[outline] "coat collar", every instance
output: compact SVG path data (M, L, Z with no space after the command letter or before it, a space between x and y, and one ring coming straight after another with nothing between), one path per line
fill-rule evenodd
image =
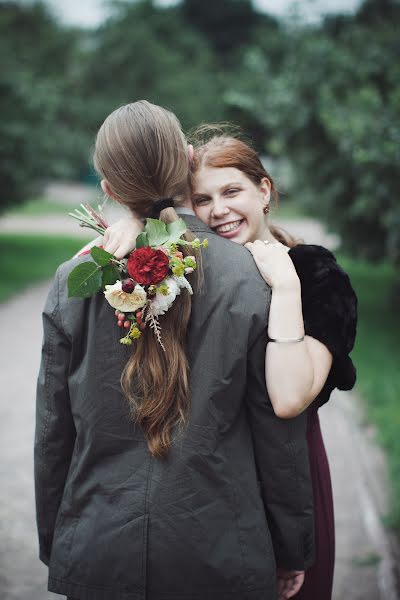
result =
M215 234L215 232L211 229L193 214L188 214L184 213L179 215L185 222L190 230L196 232L204 232L208 234Z

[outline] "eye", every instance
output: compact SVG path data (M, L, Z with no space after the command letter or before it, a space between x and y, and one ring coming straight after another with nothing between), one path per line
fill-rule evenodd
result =
M200 205L204 205L210 202L210 198L205 196L197 196L192 198L193 203L198 206Z
M225 190L224 195L231 196L233 196L237 194L241 190L238 188L227 188L229 189Z

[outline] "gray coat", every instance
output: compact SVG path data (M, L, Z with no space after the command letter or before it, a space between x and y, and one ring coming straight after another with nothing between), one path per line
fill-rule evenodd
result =
M275 417L265 386L264 363L266 328L271 292L260 276L250 253L243 247L220 238L194 217L184 216L189 226L200 238L209 238L209 248L203 251L205 279L204 293L195 295L187 339L192 393L188 428L175 434L173 447L166 461L151 458L142 431L130 420L127 404L121 393L119 379L129 349L117 343L122 331L117 327L114 312L101 293L87 300L67 297L66 278L72 267L85 256L63 264L58 270L44 310L44 342L37 392L37 417L35 439L35 483L40 559L49 566L49 590L85 600L272 600L276 598L275 565L302 570L311 564L313 549L312 500L304 415L289 421Z

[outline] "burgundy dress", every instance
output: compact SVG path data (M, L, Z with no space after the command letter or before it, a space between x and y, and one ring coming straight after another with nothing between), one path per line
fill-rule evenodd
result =
M301 282L303 315L306 334L315 338L324 343L333 355L333 364L324 388L307 410L307 435L314 500L315 546L315 558L313 566L306 571L304 584L299 592L294 598L298 600L331 600L335 557L335 540L333 500L329 465L321 432L318 413L319 407L329 400L332 390L336 387L343 390L352 389L357 375L349 355L355 341L357 313L357 299L347 275L337 263L333 254L321 246L309 245L298 245L289 252Z

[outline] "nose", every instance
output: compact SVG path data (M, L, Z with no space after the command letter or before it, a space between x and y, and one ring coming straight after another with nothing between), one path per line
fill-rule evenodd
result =
M217 219L225 216L230 213L229 212L229 207L224 204L224 202L219 199L218 199L214 201L212 208L212 217L213 217Z

